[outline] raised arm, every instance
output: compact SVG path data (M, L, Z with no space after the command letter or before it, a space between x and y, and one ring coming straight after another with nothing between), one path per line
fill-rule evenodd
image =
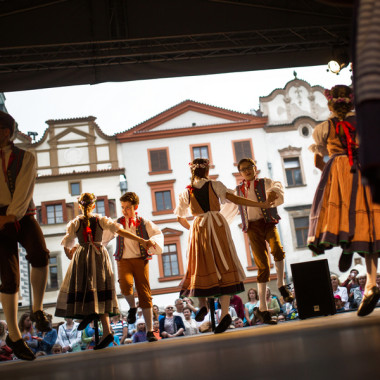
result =
M241 197L237 195L227 192L226 194L226 198L230 201L236 204L243 205L250 207L252 207L269 208L273 206L274 202L272 201L259 202L253 201L249 199Z

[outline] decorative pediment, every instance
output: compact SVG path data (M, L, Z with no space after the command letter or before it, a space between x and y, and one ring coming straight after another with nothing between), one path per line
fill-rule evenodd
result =
M266 118L261 117L250 114L241 113L188 100L179 104L136 126L131 129L116 135L119 140L123 141L150 139L183 135L210 133L234 129L262 128L265 124Z
M78 129L73 126L71 126L66 129L49 140L48 143L51 144L67 143L69 141L93 141L95 140L95 136Z
M281 156L290 156L299 155L302 149L302 148L293 147L289 145L288 147L281 149L278 150Z
M183 234L183 231L178 230L171 228L165 227L167 228L165 228L161 230L164 235L167 236L179 236Z

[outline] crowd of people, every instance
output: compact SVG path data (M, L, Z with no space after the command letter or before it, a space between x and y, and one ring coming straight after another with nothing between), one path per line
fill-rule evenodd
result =
M31 320L29 313L23 313L18 324L24 340L36 356L55 355L94 349L96 342L95 324L98 323L99 340L103 334L102 323L98 320L93 320L82 330L77 329L81 321L69 318L54 327L48 332L40 332ZM154 305L152 311L153 333L157 340L194 335L212 332L212 326L209 309L203 321L199 322L195 320L199 308L195 306L191 298L178 298L171 304L161 307ZM293 302L287 302L280 296L274 295L268 287L266 291L266 300L271 319L275 323L270 323L258 312L260 303L257 289L251 287L246 294L248 301L244 304L241 298L237 295L231 296L228 311L232 321L227 329L235 329L266 324L279 323L298 319L298 315L296 298L293 289L291 292L294 298ZM352 311L357 309L361 302L366 284L366 274L362 274L356 269L352 269L345 281L341 282L337 275L331 273L331 283L337 313ZM148 341L146 325L142 308L136 307L136 323L128 323L128 312L112 316L109 321L114 340L107 347L113 347L122 345L139 343ZM6 344L7 326L6 321L0 321L0 361L17 359ZM216 327L220 321L221 310L219 300L214 298L215 313L214 318ZM376 280L377 287L380 288L380 273L378 273ZM50 324L53 316L48 315ZM376 305L380 307L380 302Z

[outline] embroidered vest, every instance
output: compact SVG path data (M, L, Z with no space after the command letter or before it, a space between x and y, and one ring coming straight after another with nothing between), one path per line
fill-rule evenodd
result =
M281 219L277 212L277 208L272 208L266 209L262 208L261 210L263 214L264 219L266 223L273 223L277 224L280 219ZM257 181L257 185L255 185L254 189L258 201L265 201L266 199L265 180L262 178ZM242 221L242 228L243 232L247 232L248 228L248 222L249 224L248 217L247 206L242 205L238 205L238 206ZM244 189L244 182L242 182L236 187L237 195L247 198Z
M7 170L7 184L12 197L12 199L15 189L15 185L17 177L21 169L25 153L25 151L17 147L12 144L12 151L9 160ZM36 208L32 199L25 214L26 215L36 215Z
M137 216L136 221L140 222L136 228L136 235L146 240L149 239L149 236L146 229L145 223L143 218ZM116 239L116 250L114 256L116 260L121 260L123 255L124 249L124 239L122 236L118 235ZM139 243L141 258L145 260L152 260L152 255L148 253L148 251ZM125 229L126 226L126 220L124 216L123 216L116 220L118 223L122 224Z

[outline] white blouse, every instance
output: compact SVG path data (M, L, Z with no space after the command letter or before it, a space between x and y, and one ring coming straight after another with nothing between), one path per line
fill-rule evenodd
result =
M226 194L228 190L222 182L218 181L210 180L202 178L203 179L194 179L193 187L200 189L206 182L210 181L215 192L219 199L222 204L226 202ZM190 208L189 199L189 192L186 188L179 196L178 206L175 209L173 213L180 217L185 217L189 215L189 206Z

